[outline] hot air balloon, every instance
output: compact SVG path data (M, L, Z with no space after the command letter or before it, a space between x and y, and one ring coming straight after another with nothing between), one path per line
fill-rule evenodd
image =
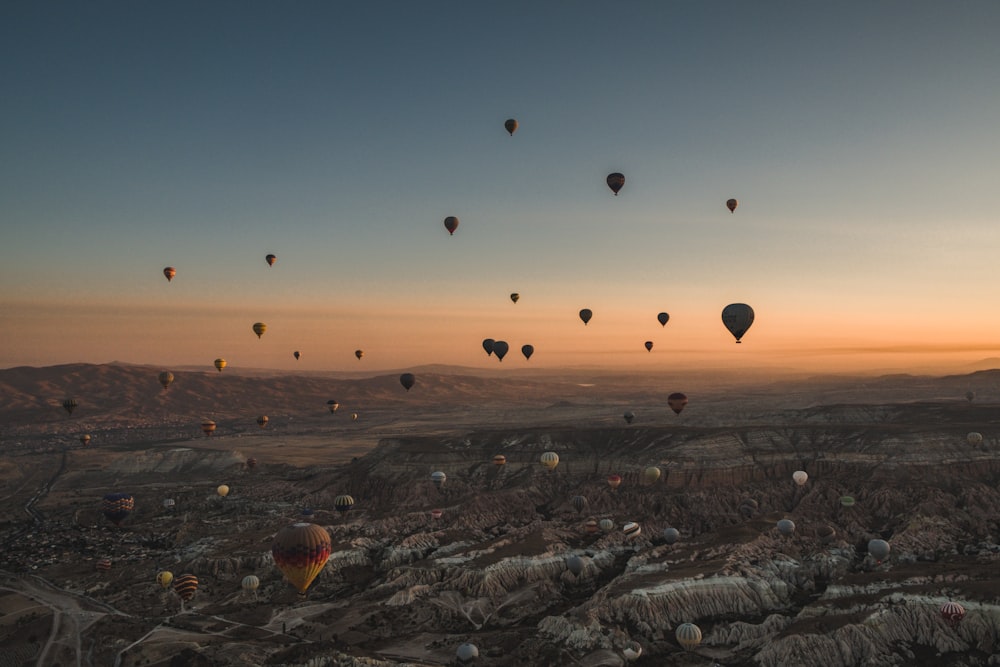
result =
M172 572L168 571L162 571L157 574L156 578L156 582L164 589L168 588L172 582L174 578Z
M470 664L479 657L479 650L474 644L468 643L464 643L459 645L456 651L456 657L459 664L464 665Z
M355 350L354 354L358 360L361 360L364 355L364 351L360 349L356 349L358 350Z
M218 495L222 497L226 497L230 491L230 487L224 484L218 486L216 490Z
M441 471L437 471L431 474L431 479L434 485L439 489L443 486L447 478L446 474Z
M540 457L540 463L545 467L551 471L555 469L559 462L559 457L557 453L550 451L543 453Z
M791 535L795 530L795 526L794 522L788 519L782 519L777 522L776 526L779 532L784 535Z
M639 524L635 522L629 522L624 524L623 529L624 535L628 538L634 538L639 536L641 532L641 528Z
M588 519L584 525L586 532L591 534L595 533L599 530L599 526L598 522L594 519Z
M265 333L267 328L266 324L259 322L252 324L252 331L257 335L259 339L262 337L263 333Z
M592 318L593 314L591 310L586 308L579 311L579 317L586 326Z
M741 303L734 303L726 306L722 312L722 321L727 330L736 338L736 342L740 343L743 336L754 322L754 311L749 305Z
M576 495L571 498L571 503L577 513L581 513L587 507L588 503L587 499L581 495Z
M738 201L734 198L727 199L726 206L733 214L738 205Z
M842 496L840 499L840 504L844 507L850 507L854 506L855 502L856 502L854 498L850 496Z
M448 230L450 235L453 235L459 225L459 221L457 217L453 216L449 216L444 219L444 227Z
M267 254L265 258L266 261L269 266L273 266L276 260L276 256L273 254Z
M504 124L505 130L512 136L518 128L518 121L512 118L506 120Z
M522 353L527 360L531 360L530 359L534 351L533 346L529 344L524 344L521 349Z
M647 485L651 485L657 482L661 475L661 469L655 466L648 466L643 471L643 480Z
M282 572L287 580L299 591L300 595L304 595L309 586L325 565L331 553L331 540L326 530L314 523L296 523L278 531L272 545L272 553L276 565Z
M676 414L680 414L688 403L688 399L684 393L676 392L669 395L667 399L668 405Z
M616 172L608 175L606 179L607 185L613 192L616 197L624 185L625 181L625 176L621 173Z
M131 494L123 493L110 493L103 496L102 512L106 518L113 522L116 526L120 526L121 524L134 508L134 499Z
M214 361L214 365L220 373L227 365L227 361L222 358L218 358Z
M66 410L68 414L72 415L73 411L78 407L78 401L75 399L66 399L62 402L62 406Z
M400 376L399 381L406 391L408 391L414 386L415 382L415 378L414 374L410 373L405 373Z
M330 413L335 413L339 409L340 405L338 401L334 399L327 400L327 403Z
M158 378L159 382L165 390L173 382L174 376L170 371L164 371L158 374Z
M171 498L165 498L162 503L163 507L166 511L172 511L176 508L176 503L175 499Z
M242 579L241 586L242 590L246 592L255 592L259 588L260 582L259 578L254 575L247 575Z
M971 432L967 434L967 442L971 445L980 445L983 441L983 437L981 433L975 432Z
M509 346L507 342L502 340L498 340L493 343L492 349L494 354L501 363L503 359L509 350Z
M198 578L193 574L184 574L177 577L173 580L173 586L175 593L179 596L182 601L190 601L194 596L198 587Z
M831 526L827 524L822 524L816 531L817 536L823 544L827 544L833 541L836 536L836 530Z
M201 428L203 432L206 436L210 436L216 429L216 423L211 420L206 420L201 423Z
M970 390L965 393L965 397L968 402L972 403L975 397L975 393Z
M299 360L300 358L300 353L299 351L295 351L294 350L293 355L296 360Z
M947 623L953 627L957 626L964 618L966 614L965 608L959 603L951 601L946 601L940 608L940 613L942 617Z
M808 478L808 475L805 471L799 470L793 473L792 477L795 484L799 486L803 486L807 482Z
M506 464L506 459L505 455L499 454L493 457L492 461L494 465L498 466L502 466Z
M352 496L345 494L335 496L334 503L335 509L342 515L350 510L354 506L355 502Z
M881 564L882 561L888 558L891 550L889 543L881 539L871 539L868 544L868 553L875 559L877 564Z
M566 557L566 566L569 571L576 576L578 576L582 573L584 566L584 560L578 555L572 554Z
M85 446L89 444L91 440L91 436L88 434L84 434L79 437L81 444Z
M112 561L107 558L102 558L97 561L95 565L97 570L105 571L109 571L112 566Z
M669 314L665 312L661 312L657 314L657 319L661 325L661 326L665 326L669 319Z
M177 272L174 267L168 266L163 269L163 273L169 283L175 276Z
M621 652L626 661L635 661L642 655L642 647L638 642L630 641Z
M750 499L744 499L740 504L738 509L745 518L752 518L754 514L758 511L759 506L756 500Z
M668 545L671 545L677 542L680 536L679 532L676 528L670 527L664 528L663 535L665 540Z
M614 523L610 518L607 518L600 520L599 525L600 529L606 532L609 532L614 529Z
M617 474L612 474L607 477L607 483L613 490L619 487L622 481L622 477Z
M645 341L644 345L648 352L652 350L653 346L653 342L651 341Z
M678 642L684 649L689 651L695 649L701 643L702 635L700 628L696 625L692 623L682 623L676 630L675 635Z
M443 511L439 509L433 509L435 510L431 510L430 514L432 519L435 520L439 520L441 519L443 515Z
M246 462L247 468L251 470L255 468L257 466L258 462L256 458L252 457L249 457Z
M630 411L626 411L623 415L623 417L626 422L626 423L631 424L633 421L635 417L634 413Z
M493 348L495 343L494 339L487 338L483 340L482 345L483 348L486 352L488 356L491 356L493 352Z
M357 421L359 417L359 414L355 412L351 414L352 421Z
M511 293L510 296L511 301L516 304L518 301L520 297L519 293Z
M256 422L260 428L265 428L269 421L269 417L265 415L262 415L257 418Z

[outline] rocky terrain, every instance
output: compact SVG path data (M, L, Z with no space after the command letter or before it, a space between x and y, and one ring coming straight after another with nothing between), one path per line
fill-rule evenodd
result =
M995 370L954 377L801 378L733 383L710 377L676 379L574 373L521 376L418 374L418 385L406 393L392 375L372 378L217 376L183 372L166 392L156 382L157 369L111 366L0 370L0 541L0 640L5 648L0 665L450 665L463 642L477 645L480 665L949 665L1000 665L1000 401ZM303 599L284 581L269 552L274 532L304 516L330 533L334 553ZM101 516L101 497L112 490L134 494L136 508L118 528ZM197 574L199 590L188 604L155 583L159 571ZM685 651L674 634L682 622L700 626L702 644ZM680 416L665 408L665 394L680 388L692 399ZM945 601L960 602L967 614L951 624L938 611ZM867 550L872 538L890 542L891 556L878 563ZM347 493L357 501L343 516L334 510L334 497ZM220 425L216 434L205 438L197 425L208 415ZM553 471L538 464L546 450L560 455ZM72 392L80 401L71 417L59 405ZM261 581L257 591L242 591L241 580L252 573ZM775 524L793 519L795 533L782 535ZM662 472L651 484L642 472L651 465ZM434 470L448 474L440 489L430 479ZM791 479L798 469L810 475L801 487ZM266 429L253 422L259 413L272 416ZM334 396L342 403L335 415L324 404ZM640 524L638 536L622 530L627 521ZM582 565L575 575L566 562L574 554ZM617 490L606 482L612 472L623 477ZM667 543L667 527L679 530L679 540ZM632 425L621 419L624 409L637 414ZM611 528L587 526L607 518ZM587 498L579 512L570 500Z

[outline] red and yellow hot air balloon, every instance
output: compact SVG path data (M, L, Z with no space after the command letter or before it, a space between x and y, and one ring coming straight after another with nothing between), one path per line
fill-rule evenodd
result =
M324 567L331 553L331 537L323 527L310 523L297 523L279 530L272 545L272 553L275 563L290 583L303 595L316 577Z
M617 489L620 485L622 481L622 477L617 474L612 474L607 477L607 482L609 486L613 489Z

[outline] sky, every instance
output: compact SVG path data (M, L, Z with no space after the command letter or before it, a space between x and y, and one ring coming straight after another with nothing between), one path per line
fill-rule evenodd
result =
M231 367L324 370L394 369L432 363L499 368L480 346L485 337L511 343L503 369L591 365L615 368L780 367L823 370L912 370L1000 357L996 201L1000 186L1000 4L993 2L483 2L9 2L0 4L0 240L0 367L115 361L172 366L205 365L223 356ZM739 346L721 324L721 309L734 301L752 305L757 319ZM627 182L618 197L604 183L608 173L623 172ZM447 215L461 220L453 237L443 227ZM584 307L595 314L585 327L576 314ZM502 127L508 117L520 123L512 137ZM269 327L259 340L250 329L256 321ZM518 351L526 342L536 349L529 362ZM178 270L169 284L161 272L166 265Z

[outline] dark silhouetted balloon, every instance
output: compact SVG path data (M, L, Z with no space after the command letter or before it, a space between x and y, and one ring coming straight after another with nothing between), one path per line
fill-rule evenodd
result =
M579 317L586 326L592 318L593 314L590 309L583 309L579 311Z
M482 340L482 347L486 352L488 356L491 356L493 352L495 343L494 339L489 338Z
M527 344L522 346L521 350L526 360L530 360L530 359L534 351L533 345Z
M519 125L517 119L507 119L504 124L504 127L508 133L512 136L517 130Z
M576 495L571 498L571 503L577 513L581 513L587 507L588 503L587 499L581 495Z
M667 399L668 405L676 414L680 414L688 403L688 399L686 395L680 392L676 392L669 395Z
M738 201L734 198L727 199L726 205L730 212L734 213L738 205Z
M163 269L163 273L169 283L175 276L177 272L175 268L168 266Z
M257 459L253 457L249 457L246 462L247 468L251 470L253 470L258 464L258 463Z
M362 359L364 355L364 351L359 349L356 349L354 353L357 359L360 360Z
M657 314L657 319L661 325L661 326L665 326L669 319L669 314L665 312L661 312Z
M517 303L520 297L519 293L510 293L510 298L513 303Z
M624 420L630 425L633 421L635 417L634 413L630 411L626 411L623 416Z
M66 410L68 414L72 415L73 411L78 407L78 401L75 399L66 399L62 402L62 406Z
M166 371L164 371L158 374L158 379L160 383L163 387L165 389L173 382L174 378L173 373Z
M509 350L509 346L507 342L500 340L496 340L493 345L493 354L502 362L503 358L505 357Z
M645 341L644 345L648 352L652 350L653 346L653 342L651 341Z
M295 351L294 350L293 355L296 360L299 360L301 355L299 351Z
M624 185L625 181L625 176L621 173L616 172L608 175L606 181L608 186L613 192L616 197Z
M260 415L256 421L259 427L264 428L266 427L269 421L269 417L265 415Z
M336 399L331 399L326 402L331 413L335 413L339 409L340 405Z
M273 254L268 254L265 258L266 261L269 266L273 266L276 260L276 256Z
M734 303L726 306L722 312L722 321L727 330L736 338L736 342L740 343L743 336L754 322L754 311L749 305L741 303Z
M405 373L401 374L399 380L401 385L408 391L415 385L415 375L411 373Z
M453 216L449 216L444 219L444 227L448 230L450 235L453 235L459 225L459 221L457 217Z
M131 494L123 493L111 493L103 496L102 511L103 515L115 524L120 526L122 522L131 512L134 508L134 499Z

